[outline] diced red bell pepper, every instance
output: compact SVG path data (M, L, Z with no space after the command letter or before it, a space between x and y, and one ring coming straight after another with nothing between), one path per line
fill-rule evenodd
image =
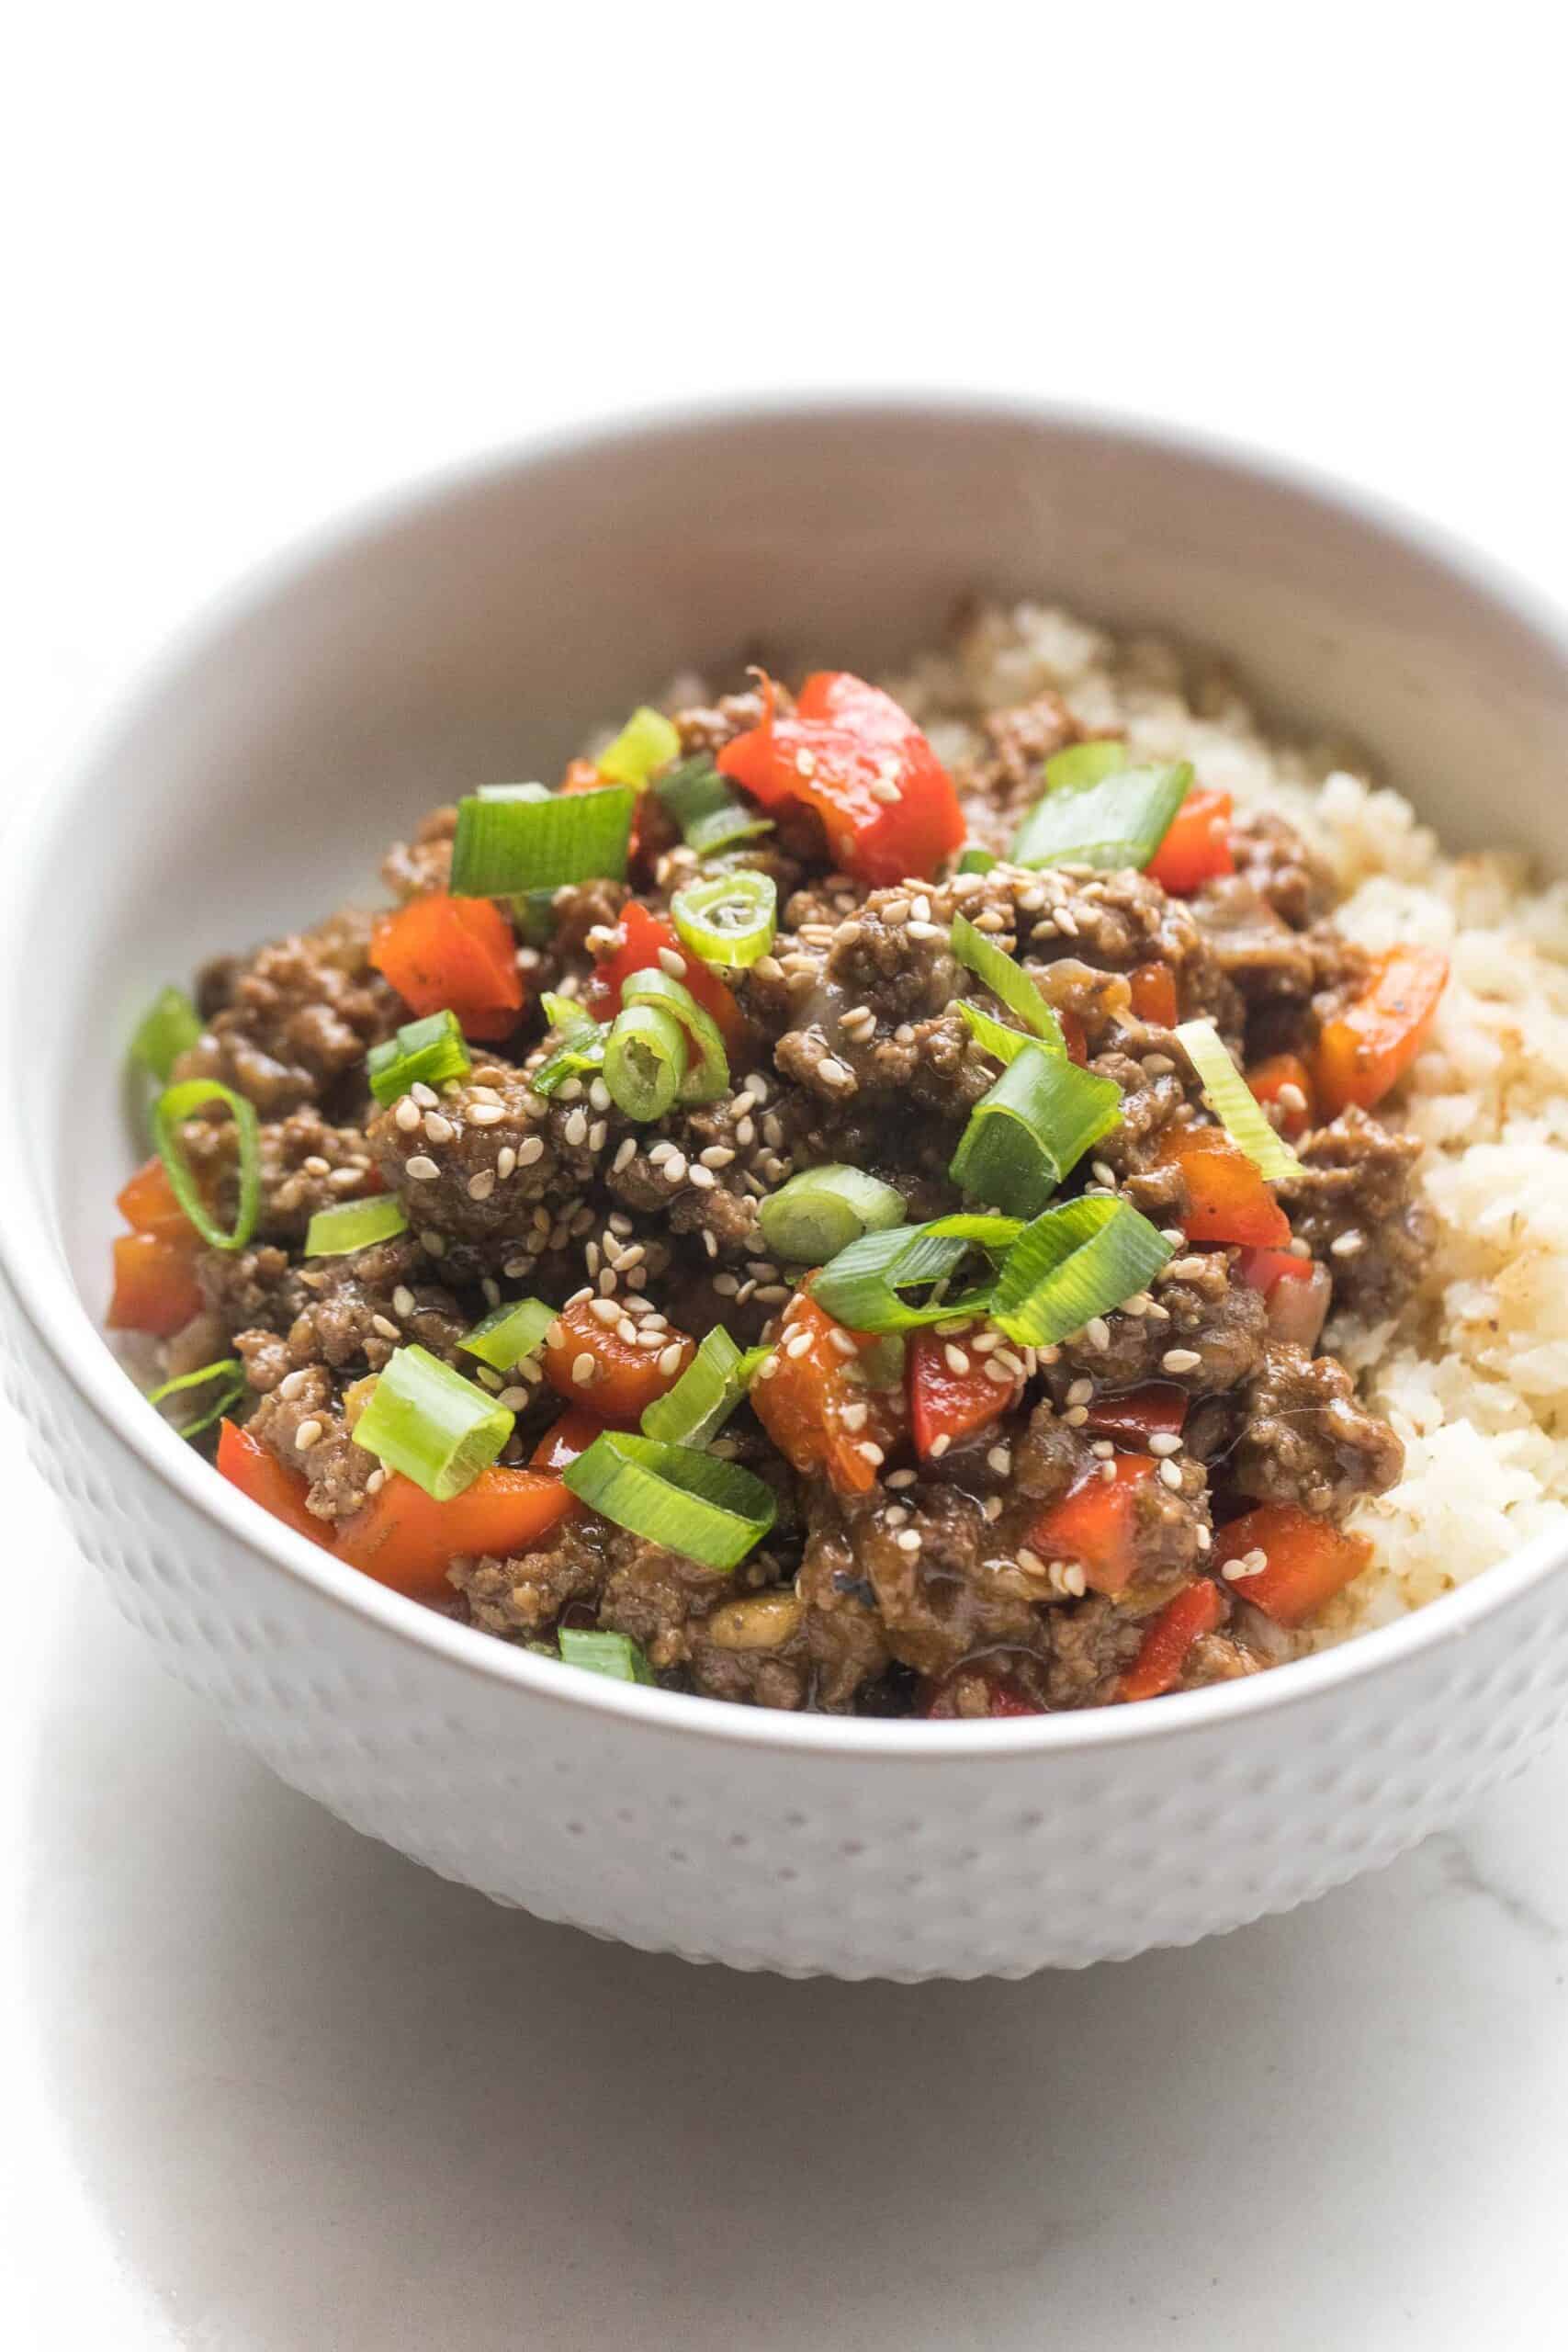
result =
M107 1319L108 1328L167 1338L182 1329L203 1308L203 1295L195 1272L195 1251L189 1242L169 1238L155 1232L138 1231L116 1237L113 1246L114 1288Z
M1095 1467L1061 1500L1047 1510L1034 1524L1029 1544L1043 1559L1077 1562L1089 1587L1106 1595L1121 1591L1132 1578L1136 1566L1134 1519L1138 1491L1156 1473L1156 1461L1146 1454L1122 1453ZM1104 1468L1111 1471L1109 1479L1100 1475Z
M1222 1596L1212 1579L1200 1578L1179 1592L1146 1624L1137 1657L1122 1679L1118 1696L1123 1702L1148 1699L1168 1693L1179 1680L1193 1645L1203 1635L1216 1630L1223 1614Z
M331 1523L310 1512L306 1502L310 1484L304 1475L284 1464L256 1436L225 1419L220 1425L216 1464L219 1473L271 1515L324 1548L333 1548L333 1532Z
M1168 965L1155 961L1135 967L1129 976L1133 1012L1141 1021L1168 1028L1176 1025L1179 1010L1175 977Z
M394 912L379 917L374 926L369 960L387 978L413 1012L422 1016L450 1009L466 1035L480 1041L506 1038L515 1026L525 1000L512 928L491 899L432 894L414 899Z
M822 1311L809 1296L800 1292L786 1310L776 1347L751 1381L749 1395L753 1409L780 1449L802 1476L826 1475L838 1492L866 1493L876 1482L880 1464L862 1450L868 1445L887 1455L902 1435L903 1390L874 1387L860 1374L860 1359L879 1344L873 1336L849 1332Z
M674 931L638 900L628 901L620 919L615 950L597 964L589 982L586 1002L595 1019L611 1020L621 1011L623 984L635 974L661 967L661 954L676 957L684 967L682 982L697 1004L714 1019L728 1049L735 1052L745 1045L749 1026L738 1001L718 975L682 944Z
M1295 1141L1314 1124L1313 1079L1306 1064L1297 1054L1280 1053L1269 1057L1247 1072L1247 1086L1259 1102L1281 1107L1278 1128L1287 1140Z
M1215 1532L1213 1551L1214 1565L1221 1568L1256 1550L1266 1555L1266 1566L1233 1582L1233 1590L1286 1627L1299 1627L1366 1567L1373 1553L1368 1540L1348 1533L1291 1504L1264 1504Z
M480 1472L468 1487L445 1502L436 1501L414 1482L395 1472L358 1511L340 1525L336 1548L340 1558L378 1581L410 1597L431 1600L447 1596L446 1569L455 1557L490 1555L505 1559L528 1551L560 1521L574 1514L580 1505L559 1478L530 1469L492 1466Z
M1162 1141L1156 1162L1180 1169L1188 1198L1187 1211L1179 1221L1190 1242L1278 1246L1290 1242L1290 1223L1255 1162L1235 1144L1222 1127L1186 1125L1171 1127Z
M128 1225L136 1232L194 1245L200 1239L180 1205L163 1159L156 1156L148 1159L123 1186L117 1197L117 1205Z
M1229 831L1234 801L1229 794L1197 787L1189 792L1146 871L1169 895L1191 896L1208 881L1232 874L1235 868Z
M1377 960L1363 993L1342 1012L1324 1024L1314 1057L1314 1075L1323 1115L1331 1119L1351 1104L1370 1110L1385 1095L1410 1066L1425 1041L1448 978L1450 961L1440 951L1415 946L1395 947Z
M965 829L953 785L924 735L891 696L851 673L821 672L807 679L793 716L778 716L771 680L764 683L765 710L761 724L725 744L716 757L718 768L769 807L794 797L817 809L823 821L831 854L844 870L874 888L908 876L928 878L962 845Z
M530 1465L536 1470L558 1473L583 1453L607 1425L597 1416L572 1407L547 1430L530 1457Z
M1314 1277L1314 1261L1309 1257L1302 1257L1290 1250L1272 1248L1243 1248L1239 1254L1236 1270L1246 1285L1269 1296L1281 1282L1312 1282Z
M994 1423L1015 1404L1022 1384L1013 1376L999 1380L989 1376L985 1368L991 1357L972 1352L964 1337L946 1339L931 1330L919 1330L910 1337L907 1357L908 1396L916 1450L922 1461L938 1458L958 1441ZM948 1351L964 1359L965 1369L955 1371Z
M592 1311L601 1301L581 1299L562 1309L547 1340L543 1359L546 1378L570 1406L591 1406L594 1416L622 1428L637 1428L647 1407L670 1391L695 1353L695 1342L686 1335L667 1326L659 1330L656 1345L624 1338L619 1322L604 1322ZM588 1377L579 1380L577 1374L591 1367Z
M1145 1442L1157 1434L1179 1435L1190 1406L1187 1392L1173 1384L1156 1382L1123 1391L1097 1396L1087 1407L1087 1428L1097 1437L1108 1437L1116 1442Z

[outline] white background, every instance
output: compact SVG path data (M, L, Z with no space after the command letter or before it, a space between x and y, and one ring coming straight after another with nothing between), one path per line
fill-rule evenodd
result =
M774 1984L636 1958L496 1912L367 1845L273 1783L162 1680L75 1564L9 1429L1 1428L9 1558L0 1666L0 2341L21 2347L235 2347L744 2346L1472 2345L1481 2328L1529 2352L1562 2342L1568 1758L1537 1769L1464 1833L1292 1920L1087 1977L913 1991ZM59 7L14 22L0 83L5 357L0 369L0 583L7 796L44 773L105 700L210 590L321 517L417 470L582 415L733 390L865 385L994 388L1168 416L1305 456L1425 510L1564 590L1562 74L1540 8L854 7Z

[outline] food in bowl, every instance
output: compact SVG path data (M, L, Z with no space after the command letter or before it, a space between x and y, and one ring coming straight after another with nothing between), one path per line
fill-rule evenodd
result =
M151 1394L254 1500L367 1575L569 1664L764 1706L899 1715L990 1716L1136 1702L1249 1674L1443 1590L1568 1510L1562 1158L1568 1120L1568 920L1504 859L1445 861L1396 797L1261 731L1233 688L1160 647L1118 645L1064 614L985 611L886 690L842 672L671 695L545 787L491 786L433 815L385 861L392 910L339 913L162 997L137 1040L158 1080L155 1156L126 1185L110 1326L141 1335Z

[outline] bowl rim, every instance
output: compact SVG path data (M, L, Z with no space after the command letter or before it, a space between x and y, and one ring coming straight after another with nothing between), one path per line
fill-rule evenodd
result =
M1568 1559L1568 1537L1540 1535L1466 1584L1395 1620L1262 1674L1133 1707L1091 1709L994 1722L925 1722L786 1713L576 1674L383 1587L256 1510L150 1411L70 1280L51 1204L35 1197L17 1127L8 1114L0 1134L0 1266L36 1339L110 1436L164 1487L223 1533L341 1611L448 1665L558 1706L643 1724L668 1736L866 1761L985 1759L1139 1745L1299 1706L1460 1640L1472 1625L1517 1602ZM1426 560L1524 628L1568 669L1568 615L1547 593L1466 539L1359 484L1251 444L1117 410L971 391L863 389L724 397L608 413L449 462L366 499L268 555L200 607L160 654L97 706L35 782L11 820L0 888L0 1096L12 1103L22 919L30 907L30 878L119 739L239 629L328 567L494 481L599 452L649 450L712 429L929 424L988 430L1010 424L1136 449L1295 497Z

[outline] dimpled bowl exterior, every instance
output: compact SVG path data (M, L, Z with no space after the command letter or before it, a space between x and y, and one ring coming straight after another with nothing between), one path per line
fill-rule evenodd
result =
M906 1979L1022 1973L1185 1942L1302 1901L1405 1849L1521 1764L1562 1713L1568 1679L1568 1583L1561 1553L1540 1545L1413 1619L1296 1668L1142 1708L987 1725L902 1725L767 1715L570 1674L388 1595L251 1510L144 1409L98 1336L112 1193L133 1150L118 1076L126 1035L153 985L223 944L284 928L365 876L377 845L457 782L547 769L591 718L693 656L733 651L739 631L866 663L931 629L954 585L1052 590L1120 622L1161 617L1226 642L1283 698L1363 729L1442 823L1463 818L1465 759L1484 739L1505 756L1518 827L1560 863L1564 822L1551 762L1568 714L1568 673L1559 638L1456 557L1314 489L1163 439L1017 413L908 408L768 413L681 424L552 448L437 492L281 575L186 653L13 843L1 928L0 1099L11 1105L0 1159L6 1387L84 1550L163 1657L281 1776L361 1828L498 1899L637 1945L750 1968ZM68 876L79 921L54 920Z

